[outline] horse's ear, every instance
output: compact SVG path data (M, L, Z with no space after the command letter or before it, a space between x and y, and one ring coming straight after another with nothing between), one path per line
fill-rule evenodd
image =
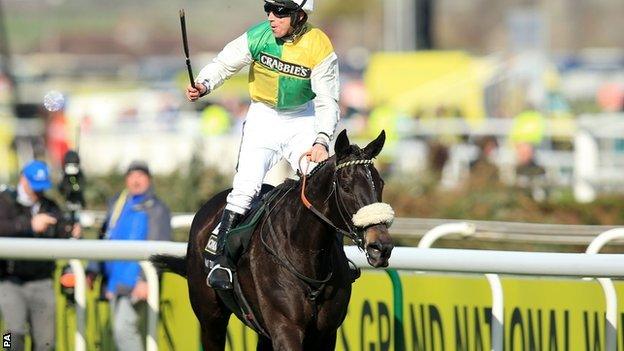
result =
M346 128L345 130L341 131L337 138L335 143L334 150L337 155L342 155L347 153L350 146L350 142L347 135Z
M386 137L385 131L383 130L382 130L379 136L365 147L362 152L365 157L371 159L376 157L381 151L384 145Z

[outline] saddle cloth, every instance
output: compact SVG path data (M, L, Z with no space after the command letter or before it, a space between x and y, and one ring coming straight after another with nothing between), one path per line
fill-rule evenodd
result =
M274 191L274 187L267 184L263 184L260 194L252 204L252 206L238 226L230 230L226 239L225 253L233 268L240 257L247 249L251 239L251 235L265 213L269 210L268 205L278 192Z

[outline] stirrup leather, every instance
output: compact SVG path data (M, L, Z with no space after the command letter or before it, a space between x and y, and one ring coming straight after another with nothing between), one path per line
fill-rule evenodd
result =
M211 255L218 255L219 253L219 246L218 244L219 238L218 234L213 233L209 238L209 239L204 249L205 252Z
M210 284L209 279L210 281L210 276L217 270L225 270L228 274L229 278L229 282L232 283L233 281L233 275L231 269L227 267L221 266L221 264L216 264L210 271L208 275L207 274L206 282L208 286L212 287Z

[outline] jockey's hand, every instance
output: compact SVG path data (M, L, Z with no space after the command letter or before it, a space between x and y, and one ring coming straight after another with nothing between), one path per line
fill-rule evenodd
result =
M311 155L310 154L309 160L312 162L318 163L323 161L327 159L329 156L328 151L324 145L320 144L315 144L309 151Z
M207 92L207 88L203 84L197 83L195 83L195 87L189 84L186 89L186 96L189 101L194 102L202 96Z

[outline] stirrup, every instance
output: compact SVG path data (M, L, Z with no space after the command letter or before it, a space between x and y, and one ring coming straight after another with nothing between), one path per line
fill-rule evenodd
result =
M215 264L212 268L208 274L206 279L206 283L209 287L213 288L212 287L210 283L210 277L215 271L220 270L224 270L228 273L229 279L229 283L233 283L233 275L231 269L227 267L225 267L220 264Z
M205 274L209 274L212 269L215 265L215 262L207 258L203 258L204 262L204 268L203 266L204 272Z

